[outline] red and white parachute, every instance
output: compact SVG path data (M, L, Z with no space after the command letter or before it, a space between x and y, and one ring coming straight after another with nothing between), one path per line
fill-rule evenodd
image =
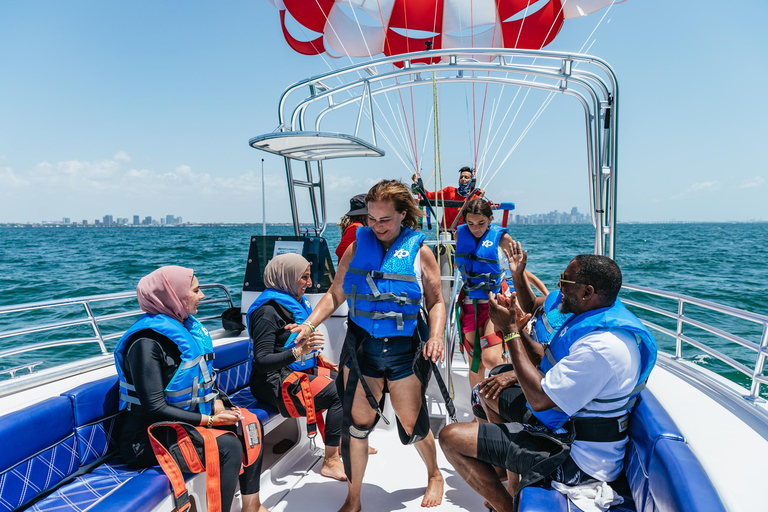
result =
M428 41L432 49L504 47L508 48L541 49L552 41L560 30L565 19L588 15L611 4L615 0L269 0L279 11L284 36L291 48L304 55L314 55L324 53L354 57L371 57L382 53L388 56L424 50Z

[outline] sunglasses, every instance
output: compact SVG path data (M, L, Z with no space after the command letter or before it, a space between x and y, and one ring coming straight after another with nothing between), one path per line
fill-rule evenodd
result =
M563 283L568 284L576 284L587 285L588 283L574 281L572 280L568 280L563 277L565 277L564 273L562 273L559 278L558 285L557 283L558 288L562 288Z

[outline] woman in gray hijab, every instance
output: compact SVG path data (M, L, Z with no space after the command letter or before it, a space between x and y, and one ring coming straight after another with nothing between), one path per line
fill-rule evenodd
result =
M316 411L327 410L324 433L325 455L321 475L343 481L347 479L339 456L339 447L341 438L342 408L333 380L338 372L338 367L319 351L323 345L323 335L313 331L309 337L296 344L289 329L305 321L312 309L304 294L312 284L310 263L299 254L282 254L274 257L267 265L264 272L264 282L267 287L250 307L246 316L253 354L252 372L250 378L250 390L257 400L277 408L285 416L291 416L291 404L283 403L282 384L295 372L304 372L308 377ZM327 373L317 367L330 369L330 379Z

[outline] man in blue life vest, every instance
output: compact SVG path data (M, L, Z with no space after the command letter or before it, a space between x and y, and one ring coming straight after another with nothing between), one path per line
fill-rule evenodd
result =
M440 433L440 444L447 458L466 482L487 499L488 503L498 512L514 510L513 498L523 487L548 479L571 485L596 481L611 482L619 476L628 438L628 415L656 360L656 343L649 331L617 298L622 282L621 271L614 261L607 257L588 254L575 257L560 276L561 302L560 313L573 313L554 334L546 347L520 331L530 317L511 300L501 295L490 296L490 318L501 330L508 346L519 389L518 396L502 411L507 423L463 423L446 426ZM506 490L494 470L494 466L507 468L509 478Z

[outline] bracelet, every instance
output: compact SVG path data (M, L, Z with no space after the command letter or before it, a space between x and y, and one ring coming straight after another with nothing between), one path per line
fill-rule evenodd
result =
M297 361L300 359L301 355L297 347L293 347L291 350L294 357L295 361Z
M313 332L317 329L316 328L309 320L305 320L302 324L302 325L306 325L310 327L311 331L312 332Z
M213 427L214 419L213 415L209 415L208 417L208 421L206 427L206 428L210 428Z
M505 342L509 342L516 338L520 338L521 336L519 332L516 331L503 336L503 341Z

